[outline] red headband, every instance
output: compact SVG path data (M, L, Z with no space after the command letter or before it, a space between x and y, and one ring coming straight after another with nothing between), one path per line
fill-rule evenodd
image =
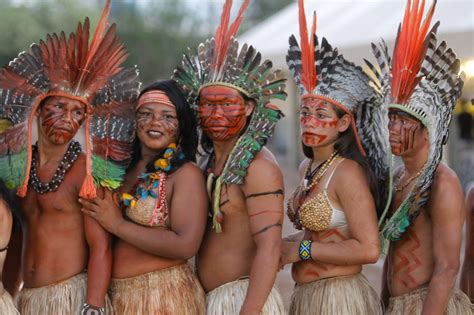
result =
M160 90L153 90L145 93L140 97L138 102L137 109L139 109L142 105L150 103L157 103L173 107L177 107L173 104L169 98L166 93Z

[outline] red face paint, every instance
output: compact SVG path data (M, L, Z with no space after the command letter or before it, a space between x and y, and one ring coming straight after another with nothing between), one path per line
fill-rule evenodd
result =
M390 132L389 137L392 153L395 155L401 155L408 151L412 150L414 146L415 142L415 135L417 130L421 127L421 123L417 120L409 115L399 111L390 111L389 116L389 130Z
M313 98L303 98L300 114L300 121L302 136L302 141L304 145L311 147L317 146L323 144L332 134L337 135L337 131L336 128L338 119L334 109L323 101Z
M175 107L170 106L166 104L156 103L147 103L139 107L136 114L137 127L137 135L143 145L153 150L157 150L165 148L172 143L176 143L179 137L179 124Z
M42 132L50 141L56 144L64 144L69 142L74 137L83 121L85 119L86 111L86 106L78 100L74 100L64 97L55 96L46 99L40 111L40 124Z
M241 133L245 126L247 120L245 102L239 91L228 87L220 86L210 86L203 89L200 94L199 109L201 124L206 135L213 141L225 141L233 138Z

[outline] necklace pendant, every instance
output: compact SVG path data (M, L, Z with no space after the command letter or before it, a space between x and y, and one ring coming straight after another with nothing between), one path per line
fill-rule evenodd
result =
M307 178L305 178L303 182L303 183L305 190L308 186L308 182L309 182Z

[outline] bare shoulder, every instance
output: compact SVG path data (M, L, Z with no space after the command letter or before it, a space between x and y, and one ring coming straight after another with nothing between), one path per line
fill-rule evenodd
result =
M263 148L255 157L247 170L247 174L244 182L243 189L246 190L270 186L282 186L283 178L281 170L273 154L267 149Z
M202 171L195 163L191 162L186 162L176 170L173 174L174 180L178 182L187 181L200 181L204 180L204 176Z
M431 211L435 211L437 209L443 209L447 208L451 211L463 211L464 207L464 200L462 187L457 176L453 170L443 163L440 163L436 170L433 182L431 187L430 206Z
M366 181L366 176L364 170L360 164L353 160L345 158L344 160L339 162L337 161L334 163L340 163L336 167L333 177L338 186L343 185L353 186L355 182Z
M11 218L11 213L6 201L2 198L0 196L0 222L4 222L4 220Z
M432 185L432 198L436 198L439 196L444 199L444 197L454 193L462 196L463 192L459 179L455 172L451 169L444 163L440 163L437 167Z
M2 235L5 235L4 236L8 234L7 239L8 240L11 227L12 223L12 215L9 208L7 204L4 199L0 197L0 240L2 239Z
M267 178L272 177L276 175L281 175L281 170L272 152L268 150L265 146L255 157L251 163L248 169L246 179L250 179Z

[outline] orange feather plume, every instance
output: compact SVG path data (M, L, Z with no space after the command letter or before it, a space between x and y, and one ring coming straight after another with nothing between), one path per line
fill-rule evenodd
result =
M240 8L237 16L233 23L229 26L231 9L233 0L226 0L221 17L220 23L217 29L214 37L215 39L215 50L213 66L214 69L219 69L224 61L231 40L236 34L241 24L243 17L244 13L248 7L250 0L244 0Z
M316 32L316 23L317 21L316 12L313 13L313 20L310 38L308 38L307 23L305 13L304 4L304 0L299 0L298 4L299 6L299 26L300 32L301 54L302 69L301 70L301 81L305 88L310 94L315 89L317 82L317 75L315 65L314 40L314 35Z
M407 4L403 21L398 33L394 51L392 66L391 95L393 103L402 104L407 102L421 78L416 76L420 69L428 47L424 45L432 18L436 4L436 0L432 4L422 24L422 20L426 0L422 0L420 5L419 0L407 0Z

